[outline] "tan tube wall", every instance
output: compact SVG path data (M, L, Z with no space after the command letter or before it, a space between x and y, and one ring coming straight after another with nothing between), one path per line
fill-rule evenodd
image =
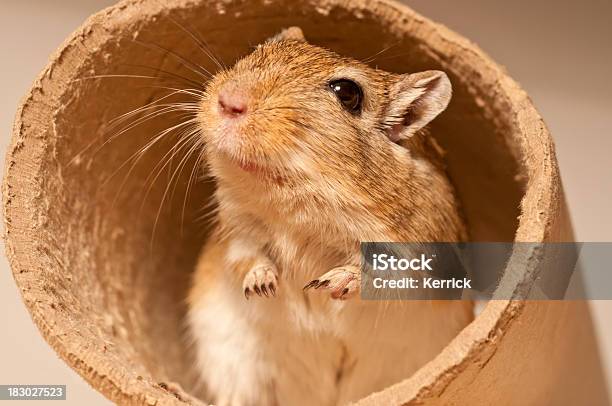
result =
M109 120L150 101L163 93L136 78L83 80L87 76L135 72L134 64L187 74L174 59L132 40L159 44L213 69L214 65L170 18L199 31L217 55L228 64L248 51L248 47L289 25L301 25L310 41L356 58L367 58L394 43L392 57L379 57L376 65L399 73L436 68L448 71L456 91L450 107L431 128L448 153L449 170L464 205L472 237L482 241L572 241L572 236L550 135L524 91L471 42L392 1L293 1L285 0L236 2L177 0L126 0L93 16L60 48L29 92L17 114L4 185L4 203L8 255L16 281L37 326L61 357L102 393L118 403L183 403L158 384L176 380L187 388L192 387L194 375L184 367L191 364L188 346L182 337L185 293L194 262L205 236L196 220L211 192L211 185L200 184L192 191L183 220L176 208L182 206L188 170L170 200L159 209L167 184L160 178L150 186L144 181L172 143L157 146L132 168L123 165L152 135L169 124L156 119L105 145ZM440 355L411 378L359 402L363 405L437 404L442 405L543 405L580 404L603 405L608 403L588 308L583 302L493 301ZM540 260L537 252L529 252L530 269L509 267L502 286L520 299L527 292Z

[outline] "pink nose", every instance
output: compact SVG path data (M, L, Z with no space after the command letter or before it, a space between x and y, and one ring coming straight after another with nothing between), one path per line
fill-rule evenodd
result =
M241 92L237 90L229 88L222 88L218 95L218 99L219 111L224 115L228 117L233 118L243 115L247 112L247 100L245 95Z

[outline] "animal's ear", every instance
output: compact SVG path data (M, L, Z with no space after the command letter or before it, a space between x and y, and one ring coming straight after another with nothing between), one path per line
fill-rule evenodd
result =
M452 86L448 77L444 72L432 70L413 74L401 75L395 84L391 86L389 94L391 101L385 112L382 125L386 129L389 139L395 142L413 135L436 117L448 106L452 93Z
M284 29L279 33L268 39L267 42L272 42L286 40L292 40L297 41L306 42L303 32L298 26L293 26L288 28Z

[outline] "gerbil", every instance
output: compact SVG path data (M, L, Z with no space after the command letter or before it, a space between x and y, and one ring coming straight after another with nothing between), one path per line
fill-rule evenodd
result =
M298 27L288 29L260 45L232 68L218 73L206 88L199 115L210 173L217 181L216 199L218 204L216 228L203 251L189 296L189 326L196 345L200 375L212 402L218 405L343 405L405 379L431 359L472 319L471 306L466 302L399 301L391 304L360 299L360 241L461 241L467 237L454 192L437 157L438 152L421 129L445 109L451 96L451 83L444 72L434 71L400 75L382 71L307 43Z

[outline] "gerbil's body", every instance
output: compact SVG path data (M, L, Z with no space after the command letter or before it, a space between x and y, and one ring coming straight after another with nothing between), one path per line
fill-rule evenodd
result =
M219 74L208 87L200 115L206 142L209 170L217 180L218 226L204 249L189 297L191 333L195 340L202 380L216 405L342 405L404 379L436 355L471 319L470 303L414 301L362 301L359 297L360 241L460 241L466 238L453 190L438 163L435 149L419 130L445 108L451 93L447 77L439 71L410 75L396 75L374 69L303 42L295 28L261 46L230 70Z

